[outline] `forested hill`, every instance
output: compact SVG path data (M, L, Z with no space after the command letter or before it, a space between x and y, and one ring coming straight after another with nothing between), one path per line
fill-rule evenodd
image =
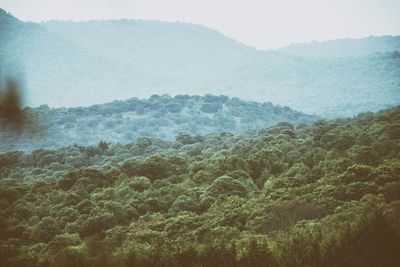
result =
M0 15L0 55L0 75L23 72L27 92L26 105L33 106L47 104L52 107L90 105L108 102L115 99L127 99L131 97L147 98L154 94L187 95L222 94L254 101L269 101L284 106L288 106L306 113L332 117L353 115L363 111L373 111L400 103L400 57L398 52L400 36L373 37L356 40L335 40L327 42L295 45L285 49L262 51L244 45L214 30L194 24L139 20L112 20L81 22L55 21L40 23L22 22L1 10Z
M270 103L261 103L220 96L207 95L202 97L183 95L173 97L166 95L154 95L148 99L142 100L136 98L88 107L68 108L59 108L51 109L46 106L35 108L26 108L24 112L26 116L26 128L16 131L12 124L6 124L0 120L0 151L19 150L27 151L37 148L57 148L63 146L75 144L84 145L93 145L102 141L124 143L132 142L139 136L174 139L177 134L183 132L195 135L216 132L227 132L238 133L253 129L258 129L274 125L281 122L291 123L295 126L302 123L312 123L317 117L298 112L286 107L277 106Z
M97 146L71 146L54 150L36 150L31 153L13 152L0 155L0 266L14 267L25 266L40 267L49 266L126 267L130 266L181 267L306 267L344 266L359 267L397 267L400 259L400 106L377 113L363 113L352 119L341 119L317 122L311 126L303 125L296 128L286 123L254 132L238 135L225 133L200 136L180 135L173 141L150 138L141 138L130 144L101 143Z
M342 39L320 42L305 43L293 44L289 46L278 49L278 51L298 56L312 58L357 57L380 53L400 51L400 36L383 36L379 37L373 36L360 39Z

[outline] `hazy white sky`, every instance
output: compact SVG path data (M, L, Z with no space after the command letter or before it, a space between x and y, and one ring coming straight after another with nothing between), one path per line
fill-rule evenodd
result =
M262 49L274 48L287 45L295 42L309 42L315 40L324 40L340 38L357 38L372 35L400 35L400 0L0 0L0 7L26 21L42 21L55 19L70 20L83 20L117 18L134 18L169 21L179 21L200 24L213 28L246 44Z

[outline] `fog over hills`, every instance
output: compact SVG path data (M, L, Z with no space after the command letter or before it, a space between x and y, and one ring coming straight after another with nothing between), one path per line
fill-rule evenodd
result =
M122 20L24 22L0 8L0 267L292 267L382 267L399 267L400 257L400 36L372 36L361 39L341 39L292 45L272 50L257 50L207 27L188 23L139 20ZM157 2L156 9L147 1L131 1L132 6L149 6L152 19L178 10L191 18L188 7L207 19L219 14L225 24L255 34L262 26L265 36L257 36L275 42L290 31L290 39L300 35L316 37L321 30L331 36L355 36L361 25L363 32L392 32L394 5L371 1L332 1L328 4L317 0L298 3L294 1L242 1L241 7L228 1L179 1ZM8 6L19 14L54 15L115 17L116 11L125 9L129 17L135 14L126 1L10 0ZM261 23L263 16L273 23ZM233 21L227 20L228 14L234 14ZM205 7L201 11L193 2Z
M330 117L351 115L364 111L374 111L400 102L400 56L398 52L400 44L400 36L371 37L358 40L341 40L318 43L292 45L278 50L261 51L244 45L209 28L193 24L137 20L112 20L81 22L64 22L56 21L40 23L21 22L4 11L0 11L0 38L5 41L0 44L1 72L4 76L15 68L24 70L27 91L26 104L32 106L47 104L52 107L89 105L133 97L146 98L153 94L188 95L222 94L247 100L266 101L290 107L305 112Z

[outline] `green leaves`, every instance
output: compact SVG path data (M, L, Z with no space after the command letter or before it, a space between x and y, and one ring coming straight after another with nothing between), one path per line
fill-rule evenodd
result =
M215 179L211 185L207 188L206 193L207 194L211 196L216 197L220 195L233 195L246 196L248 192L244 184L237 180L229 176L221 176L216 179Z
M173 141L164 141L153 138L142 138L131 144L108 144L103 152L87 157L88 148L75 146L52 151L41 150L30 153L9 153L0 155L1 161L4 165L0 182L0 263L5 266L122 266L188 266L201 267L216 266L237 267L270 266L278 267L289 266L382 266L397 267L399 261L400 237L399 221L400 215L400 141L386 133L387 125L398 121L397 110L389 110L380 114L370 114L351 120L326 121L298 129L287 123L281 123L276 127L236 136L228 133L197 136L182 134ZM296 138L290 138L283 130L293 131ZM48 167L56 163L56 171Z

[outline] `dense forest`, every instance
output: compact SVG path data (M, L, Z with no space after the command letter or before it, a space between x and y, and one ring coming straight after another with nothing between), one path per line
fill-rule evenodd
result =
M0 267L392 267L400 266L400 36L372 36L360 39L339 39L328 41L293 44L279 49L259 50L241 43L215 30L196 24L135 19L76 21L24 22L0 8Z
M374 266L397 267L400 260L400 106L375 113L362 113L353 118L317 121L311 125L303 124L279 123L275 126L236 135L228 133L216 133L201 135L178 134L174 141L155 138L138 138L134 143L122 144L102 142L94 146L73 145L55 150L38 149L30 153L12 152L0 154L0 266L58 266L194 266L198 267L267 266L346 266L359 267Z
M375 111L400 104L400 36L373 37L356 40L335 40L327 42L293 45L282 49L263 51L242 44L212 29L193 24L138 20L106 20L83 22L53 21L40 23L22 22L0 8L0 80L2 75L14 75L24 80L27 88L26 105L34 107L44 104L54 107L90 105L108 102L115 99L127 99L133 96L140 98L148 98L153 94L188 95L221 94L260 102L269 101L307 113L326 117L351 116L363 111Z
M136 98L88 107L68 108L50 108L46 106L35 108L27 108L23 110L26 120L26 127L16 133L14 125L9 123L4 123L0 115L0 152L15 150L21 150L28 151L40 148L57 148L74 144L83 145L93 145L103 141L118 143L131 143L139 136L150 137L157 137L167 139L174 139L177 134L183 132L193 135L220 132L240 133L250 129L258 129L274 125L280 122L288 122L295 125L314 122L318 117L304 114L293 110L287 107L282 107L269 103L260 103L221 96L207 95L203 97L197 96L180 95L173 97L166 95L154 95L147 99L141 100Z

